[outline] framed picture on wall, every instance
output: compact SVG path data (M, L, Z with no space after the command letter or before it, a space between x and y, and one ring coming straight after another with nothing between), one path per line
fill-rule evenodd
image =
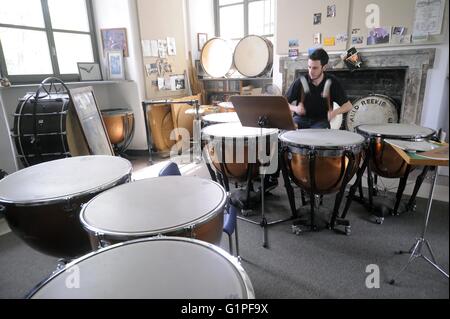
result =
M201 51L204 45L207 41L208 40L208 36L207 33L197 33L198 47L198 51Z
M125 79L124 67L123 56L123 52L120 50L116 50L112 51L108 51L107 53L108 69L108 79L113 80L121 80Z
M129 56L128 50L127 35L126 28L113 28L111 29L101 29L102 42L104 51L122 50L124 58Z

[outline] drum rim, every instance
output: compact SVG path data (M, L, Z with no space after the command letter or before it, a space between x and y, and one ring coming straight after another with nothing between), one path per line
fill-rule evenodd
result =
M58 197L54 197L42 199L30 200L25 200L15 201L5 198L0 195L0 203L7 204L12 206L29 207L51 205L72 200L76 200L83 197L91 194L95 194L111 188L115 186L124 179L130 179L132 172L132 164L127 160L123 158L112 156L121 160L126 163L128 167L126 173L122 176L116 178L100 185L87 190L76 192ZM69 158L79 158L96 156L97 157L112 157L108 155L88 155L86 156L81 156L71 157L59 159L57 161L65 160ZM2 182L6 181L8 177L14 176L11 174L6 176L0 181ZM27 169L41 164L38 164L25 168L23 168ZM40 163L45 165L53 161Z
M231 125L235 126L236 124L240 124L240 122L229 122L225 123L221 123L210 125L202 129L201 133L202 135L202 140L208 141L212 139L218 138L223 139L240 139L238 138L246 139L250 139L263 137L267 137L273 135L279 135L279 129L273 128L264 128L263 130L267 130L265 134L264 131L261 132L261 129L254 127L248 127L240 125L241 127L248 128L253 128L258 131L258 132L253 135L243 136L235 136L237 135L229 136L223 136L210 134L203 132L206 130L211 130L211 127L221 125L223 126L232 124Z
M364 137L359 134L344 130L338 130L341 131L356 134L361 136L363 140L359 143L355 144L354 143L345 145L337 146L323 146L311 145L301 144L290 141L286 141L281 138L283 134L284 134L288 133L293 131L282 132L284 133L279 134L279 139L281 142L281 144L292 147L301 149L318 150L343 150L354 149L359 147L363 147L365 142L366 142ZM314 129L309 129L312 130L316 130Z
M421 134L411 135L392 135L380 133L371 133L363 131L362 131L360 127L364 125L377 125L398 124L406 124L404 123L387 123L383 124L362 124L355 127L355 130L360 134L367 138L374 138L393 139L417 141L419 141L430 138L431 137L436 133L436 131L430 128L421 126L420 127L428 129L431 131L430 134L425 135Z
M221 200L214 208L214 209L202 216L194 220L182 225L168 227L164 229L160 229L151 231L127 232L121 231L116 231L103 229L98 226L93 226L87 222L85 213L89 206L89 204L102 194L101 192L83 205L79 215L79 219L83 228L91 234L100 235L105 235L112 239L117 239L132 238L132 239L149 236L157 236L192 228L192 226L201 225L213 219L220 211L224 209L227 201L228 200L226 191L220 184L211 180L193 176L162 176L153 178L150 180L157 179L161 179L188 178L202 180L218 186L223 195ZM151 179L145 179L133 182L133 184L147 182ZM119 186L124 187L128 186L127 183Z
M272 61L269 65L273 66L273 45L270 40L267 39L261 36L253 34L251 34L242 38L236 45L233 54L233 64L238 72L246 77L252 78L254 77L258 77L266 73L270 67L268 67L269 64L259 73L255 75L250 75L242 73L238 68L235 61L235 57L236 49L243 40L250 37L256 37L262 39L266 44L270 42L272 46L272 53L271 51L268 44L266 47L268 51L268 54L269 58L272 57Z
M368 98L373 97L379 97L384 98L390 101L393 105L396 111L397 119L398 119L397 103L396 103L394 99L389 96L377 93L370 93L369 95L362 97L355 99L357 100L352 101L352 105L354 106L358 101ZM349 119L349 118L347 115L342 121L346 129L347 130L351 131L356 130L356 127L359 126L359 125L351 127L348 125ZM364 124L359 124L362 125L366 125Z
M226 260L230 264L231 264L239 275L240 280L243 285L243 292L247 295L243 298L251 299L255 299L254 289L249 276L237 258L233 257L224 250L216 245L199 240L185 237L167 236L157 236L159 237L146 238L142 238L119 243L96 250L73 260L64 266L64 268L60 269L36 285L25 297L25 299L30 299L35 295L49 283L72 267L77 265L82 262L106 251L111 250L133 244L150 241L164 241L162 240L187 242L199 245L216 253Z
M224 38L218 37L214 37L205 42L205 43L200 53L200 58L199 58L201 66L207 75L213 78L219 78L223 77L228 73L229 73L234 63L233 53L230 47L231 57L232 57L230 65L227 72L221 76L218 77L214 76L207 72L205 66L204 66L202 57L204 48L206 48L208 43L213 41L216 40L220 40L224 42L229 47L228 43L227 42Z
M134 115L133 111L130 109L122 109L119 108L115 109L104 109L100 110L102 116L109 116L126 115ZM110 112L116 112L118 113L109 114L107 113Z

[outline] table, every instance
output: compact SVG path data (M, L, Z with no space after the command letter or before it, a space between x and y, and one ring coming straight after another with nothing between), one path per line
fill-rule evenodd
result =
M435 258L429 241L425 238L430 216L433 197L437 176L437 166L448 166L449 162L448 157L448 144L443 145L443 146L433 151L422 153L409 153L396 146L392 145L395 151L406 161L408 165L415 166L426 166L433 167L432 174L432 181L427 206L424 223L420 237L418 237L409 251L410 255L409 259L406 265L398 272L394 278L389 281L390 284L394 284L397 277L416 259L421 257L422 258L434 267L446 277L449 278L449 276L437 263ZM431 259L423 254L421 249L425 248L428 249ZM428 156L437 153L440 155L433 158ZM426 157L419 154L428 155ZM399 253L403 253L401 250Z

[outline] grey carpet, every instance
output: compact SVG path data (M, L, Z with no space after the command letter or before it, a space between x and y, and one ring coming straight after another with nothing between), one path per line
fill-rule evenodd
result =
M388 217L382 225L375 224L365 209L359 203L353 203L347 218L351 221L352 231L350 236L341 235L325 229L318 232L305 232L298 236L292 233L290 221L268 227L269 248L262 248L262 227L239 220L239 240L243 266L251 279L257 298L385 298L389 299L404 298L449 298L448 280L430 265L419 259L414 262L398 279L396 285L392 286L386 282L408 261L408 255L398 255L394 252L400 249L408 250L420 232L423 221L426 201L419 198L416 212L393 217ZM40 254L27 246L13 234L9 233L0 237L0 298L21 298L33 287L53 271L57 259ZM449 256L449 228L448 203L434 201L427 237L430 241L439 264L448 272ZM283 188L279 187L266 197L266 209L268 221L289 215L288 202ZM367 275L366 268L370 264L379 265L381 275L380 289L368 289L365 285ZM334 204L334 196L327 196L319 214L324 212ZM222 247L228 249L227 235L223 235ZM248 216L258 221L260 216L256 211Z

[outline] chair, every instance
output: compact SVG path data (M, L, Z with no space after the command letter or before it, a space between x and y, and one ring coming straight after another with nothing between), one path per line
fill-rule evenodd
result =
M233 256L233 250L232 237L233 233L235 234L236 256L240 259L239 252L238 238L237 225L237 208L228 202L226 208L224 216L223 231L228 235L229 243L229 251ZM179 169L177 164L173 162L169 162L164 168L162 168L157 176L181 176L181 173Z

